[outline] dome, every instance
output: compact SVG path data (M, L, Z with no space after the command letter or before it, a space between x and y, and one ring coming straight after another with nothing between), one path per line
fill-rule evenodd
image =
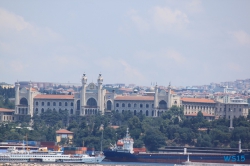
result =
M150 87L149 90L149 92L154 92L154 87Z

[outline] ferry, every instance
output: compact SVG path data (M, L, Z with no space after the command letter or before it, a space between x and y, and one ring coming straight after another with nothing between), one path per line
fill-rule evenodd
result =
M5 153L0 153L0 162L54 162L81 163L85 163L89 164L94 163L100 163L106 157L101 153L95 156L90 156L86 154L73 155L69 155L63 154L63 151L48 151L41 149L43 150L33 151L26 150L24 149L20 150L15 147L9 147Z

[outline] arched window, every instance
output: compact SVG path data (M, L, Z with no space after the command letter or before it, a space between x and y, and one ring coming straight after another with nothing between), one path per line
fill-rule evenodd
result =
M134 105L134 108L138 107L137 106L136 102Z
M26 98L22 98L20 101L20 105L26 105L27 107L28 103L28 102Z
M42 106L44 106L44 102L42 102Z
M73 109L71 109L70 112L70 114L73 114Z
M146 104L146 108L149 108L149 104Z
M77 100L77 110L80 110L80 100Z
M54 109L53 107L53 111L56 111L55 107Z
M53 102L53 106L56 106L56 102Z
M241 108L239 110L241 113Z
M36 106L38 106L38 102L36 102Z
M107 103L107 110L111 110L112 108L112 104L110 100L108 100Z
M143 108L143 104L140 104L140 108Z
M59 102L59 106L62 106L62 104L63 103Z
M68 104L69 103L65 102L65 106L68 106Z
M125 105L126 104L122 103L122 107L125 107Z
M119 103L116 103L116 107L119 107Z
M159 108L162 109L166 109L167 107L167 103L163 100L162 99L159 103Z
M36 108L36 112L38 115L38 108Z
M71 106L73 106L73 102L71 102Z
M42 107L41 112L44 113L44 108L43 109Z
M116 110L116 114L117 113L120 111Z
M177 104L177 101L175 101L174 104Z
M87 102L87 106L93 107L97 107L97 103L95 99L93 98L89 98Z
M50 106L50 102L47 102L47 106Z
M136 115L136 110L134 110L134 115Z
M154 114L154 110L152 110L152 114L151 114L153 118Z
M122 113L124 113L124 110L122 110Z
M154 108L154 104L152 104L152 108Z
M159 111L157 111L157 115L159 118Z
M146 110L146 116L148 116L148 110Z
M130 102L128 105L129 109L131 106Z
M142 110L140 110L140 114L142 114Z

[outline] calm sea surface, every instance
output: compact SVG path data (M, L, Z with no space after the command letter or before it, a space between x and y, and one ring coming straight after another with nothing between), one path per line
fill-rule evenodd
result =
M144 166L155 166L153 165L158 166L174 166L174 164L160 163L151 163L135 162L108 162L104 161L99 164L104 165L113 165L111 166L116 165L126 165L131 166L135 165L136 166L141 166L139 165Z

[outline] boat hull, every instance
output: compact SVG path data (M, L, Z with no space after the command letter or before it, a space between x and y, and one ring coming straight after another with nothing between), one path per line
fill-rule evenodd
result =
M104 151L104 156L105 154L107 160L118 162L140 162L161 163L169 163L180 164L186 161L188 157L187 154L167 153L145 153L133 154L124 152L108 151ZM237 162L237 160L225 160L225 154L189 154L189 160L192 162L214 163L228 163L235 164L233 163L244 164L250 164L250 159L246 159L242 162Z

